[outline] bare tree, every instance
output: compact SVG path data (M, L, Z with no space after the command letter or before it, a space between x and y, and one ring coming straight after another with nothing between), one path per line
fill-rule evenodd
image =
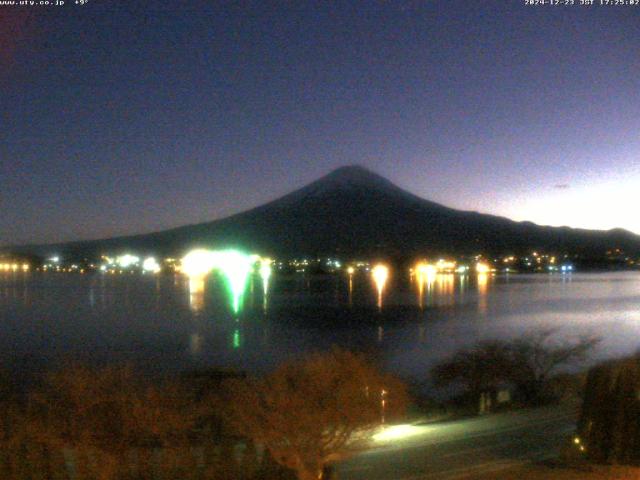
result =
M511 368L509 352L504 343L500 341L486 341L467 349L460 350L449 359L435 366L431 372L435 386L442 387L456 382L462 384L465 390L475 398L479 397L482 393L495 392L499 385L504 382L507 370Z
M551 377L561 369L583 363L587 360L601 340L600 338L586 335L578 337L573 340L559 337L557 329L545 329L528 333L508 343L507 347L511 361L511 367L509 371L509 380L513 382L525 399L538 403L547 400L547 384Z
M317 480L323 478L323 469L326 465L355 453L365 445L374 429L378 428L384 419L388 420L403 412L406 401L406 390L402 383L391 377L381 374L359 355L335 349L328 353L314 354L302 360L284 364L263 379L235 380L226 384L230 395L227 402L230 419L239 431L265 446L278 463L295 471L299 480Z
M483 392L494 393L500 384L510 384L516 387L517 392L526 403L539 403L549 400L548 384L551 377L562 369L585 361L599 342L599 337L583 336L573 340L559 337L556 329L546 329L527 333L512 340L493 340L480 343L476 346L458 351L449 359L435 366L432 370L432 377L436 386L445 386L456 382L462 384L468 392L476 398Z

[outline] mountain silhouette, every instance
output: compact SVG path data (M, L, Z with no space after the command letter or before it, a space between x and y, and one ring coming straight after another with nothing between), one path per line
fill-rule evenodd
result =
M483 253L500 254L522 254L537 250L552 252L602 256L607 249L621 248L630 253L640 253L640 237L622 229L603 231L541 226L528 222L516 222L502 217L452 209L416 196L398 187L388 180L360 166L348 166L339 168L307 186L259 207L219 220L147 234L101 240L76 242L53 246L31 247L33 253L47 254L56 249L71 254L91 255L128 250L166 255L179 255L194 247L222 248L235 247L278 256L315 255L375 256L454 255Z

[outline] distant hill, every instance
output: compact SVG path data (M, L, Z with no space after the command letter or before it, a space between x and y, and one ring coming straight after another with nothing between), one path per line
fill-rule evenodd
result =
M383 177L358 166L347 166L336 170L309 185L262 206L220 220L141 235L54 245L21 247L20 251L47 255L54 252L91 256L101 253L115 253L126 250L167 255L178 255L193 247L239 247L267 254L286 256L301 255L370 255L395 256L486 253L507 254L529 253L533 249L551 252L602 256L607 249L619 247L632 254L640 254L640 237L622 229L603 231L541 226L528 222L515 222L506 218L452 209L416 196L398 187Z

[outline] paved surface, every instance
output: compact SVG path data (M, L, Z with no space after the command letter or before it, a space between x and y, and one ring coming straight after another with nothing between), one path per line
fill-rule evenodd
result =
M555 456L574 430L577 414L576 410L559 407L547 407L434 424L420 424L392 427L377 437L373 448L336 466L339 480L445 480L462 479L473 474L495 472L533 461Z

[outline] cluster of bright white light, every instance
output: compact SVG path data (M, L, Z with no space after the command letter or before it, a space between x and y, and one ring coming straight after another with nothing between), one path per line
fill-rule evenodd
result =
M181 271L191 277L204 276L210 273L217 266L217 253L212 251L201 249L197 249L190 252L182 258L181 265Z
M156 273L160 272L161 268L159 264L155 258L153 257L149 257L144 260L144 261L142 265L142 268L144 272Z
M338 260L331 259L327 259L326 262L326 266L329 268L339 269L342 267L342 263Z
M271 266L272 260L255 255L248 255L236 250L230 250L214 251L202 249L190 251L181 261L181 271L191 278L196 277L203 277L215 270L219 270L223 274L227 281L233 309L236 314L239 310L242 298L245 290L248 277L256 263L260 263L259 272L262 279L265 295L272 270Z
M121 268L126 268L133 267L138 265L140 261L140 257L133 255L129 254L125 254L117 257L116 262Z
M103 254L101 257L102 263L97 267L102 272L109 272L113 273L117 272L139 270L146 273L159 273L161 270L161 266L155 257L148 257L143 260L138 256L130 253L126 253L116 257L111 257ZM95 265L91 265L92 269Z
M435 263L428 263L424 261L418 262L415 267L416 278L420 281L433 278L437 273L451 273L455 272L462 273L466 272L466 267L457 268L456 262L450 260L440 259Z

